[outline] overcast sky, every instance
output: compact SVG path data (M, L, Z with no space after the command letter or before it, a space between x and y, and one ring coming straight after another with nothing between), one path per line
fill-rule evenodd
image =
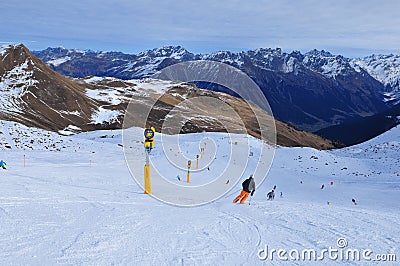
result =
M375 53L400 53L400 0L394 0L268 0L242 1L230 0L193 1L171 0L150 1L124 0L24 0L20 1L0 0L0 43L23 43L33 51L50 47L62 46L69 48L115 51L134 53L165 45L180 45L192 52L201 53L223 50L239 51L263 47L280 47L286 51L299 50L303 52L316 48L323 49L350 57L363 56Z

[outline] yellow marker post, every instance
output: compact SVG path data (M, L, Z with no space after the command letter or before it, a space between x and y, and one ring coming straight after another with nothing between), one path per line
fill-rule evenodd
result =
M144 193L147 194L152 194L151 184L150 177L150 172L149 155L150 151L154 148L154 140L155 130L152 126L150 129L145 129L144 133L145 141L145 146L146 160L144 168Z
M150 165L145 165L144 168L144 194L152 194L150 178Z
M204 148L201 148L200 151L200 158L202 158L204 154Z
M188 166L187 179L187 183L190 183L190 174L191 162L193 161L189 160L188 162Z
M198 167L199 155L196 155L196 169L198 169Z

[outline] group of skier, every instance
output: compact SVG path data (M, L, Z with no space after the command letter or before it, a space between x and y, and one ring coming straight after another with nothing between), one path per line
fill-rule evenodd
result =
M242 186L242 190L240 194L232 201L236 204L240 200L240 204L244 204L248 197L253 195L255 191L255 182L252 174L247 179L243 181ZM267 200L272 200L275 198L276 184L271 191L267 193ZM357 205L356 199L352 198L352 204ZM280 191L280 195L281 199L283 197L283 193L281 192ZM324 187L324 183L321 188L322 190ZM333 185L333 182L330 182L330 185ZM328 202L328 205L331 205L331 202ZM299 182L302 184L303 182L304 181Z
M249 175L251 176L247 179L243 181L242 186L242 190L240 194L232 201L236 204L239 200L240 202L240 204L244 204L248 197L253 195L255 191L255 183L254 179L252 175ZM275 196L275 194L276 184L273 189L267 194L267 199L269 200L273 200ZM283 195L281 191L281 198L282 196Z

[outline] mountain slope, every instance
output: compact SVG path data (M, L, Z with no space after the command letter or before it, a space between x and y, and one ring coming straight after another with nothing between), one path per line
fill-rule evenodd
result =
M174 118L182 123L181 133L208 131L226 131L224 123L232 125L234 131L242 128L241 121L245 122L247 133L260 138L259 125L249 106L240 99L221 93L202 90L192 85L178 82L167 82L156 80L136 80L126 81L113 78L105 78L91 77L84 79L74 79L66 77L52 70L33 55L22 45L8 47L1 50L0 65L0 89L3 95L0 104L0 118L20 122L26 125L59 132L63 134L70 134L81 131L88 131L96 129L112 129L121 128L126 109L130 100L134 101L136 105L151 109L149 121L159 132L164 121L171 116L170 112L174 109L182 111ZM333 148L332 142L311 134L299 131L280 122L276 122L278 129L278 144L292 146L310 146L322 149ZM233 114L223 114L212 108L196 103L188 106L178 105L182 102L189 102L199 96L206 96L223 101L242 117L239 121ZM144 114L136 113L132 116L137 118ZM134 123L130 126L145 126L139 123ZM269 132L274 132L271 122ZM265 120L272 120L265 114ZM181 56L180 52L175 56ZM272 135L270 140L274 142Z
M385 87L386 101L396 103L400 103L400 55L372 55L367 57L361 58L352 59L351 63L356 70L357 71L365 70L373 77L377 80L381 82Z
M356 71L350 64L348 59L341 56L336 56L324 51L312 51L303 55L299 52L285 53L278 49L259 49L236 53L225 51L209 54L195 55L180 47L167 46L146 51L133 55L111 52L80 51L57 48L49 48L45 50L34 52L38 57L49 64L52 68L61 73L75 77L83 77L89 75L109 76L126 79L149 77L158 70L175 63L198 59L215 61L227 63L240 69L250 76L259 86L268 100L275 116L282 121L290 123L303 130L314 131L352 119L375 114L387 108L382 94L384 90L383 84L376 80L363 70ZM220 90L219 86L207 86L208 89Z
M33 51L34 54L53 69L65 75L73 77L82 78L89 76L103 76L114 77L127 80L149 77L158 70L166 66L183 61L192 60L198 57L179 46L175 47L171 46L145 51L137 54L126 54L119 52L103 52L72 50L61 48L48 48L42 51Z
M386 108L381 99L381 95L377 92L382 85L365 73L357 73L343 58L316 52L303 55L298 52L294 52L290 54L282 53L280 49L260 49L255 51L250 51L243 55L243 65L239 67L256 81L266 96L276 117L297 127L309 131L314 131L332 125L341 123L346 120L374 114ZM224 59L212 56L215 60Z
M84 125L90 122L91 114L96 107L96 102L89 99L85 96L83 87L70 79L52 70L45 64L39 60L23 45L5 47L0 56L0 89L2 93L2 98L0 104L0 115L1 119L12 119L23 123L29 125L52 130L59 130L64 128L70 124L75 124Z
M199 89L194 84L147 79L130 81L135 83L131 84L132 88L128 94L127 90L117 91L97 90L103 86L107 88L116 79L108 78L91 78L80 80L98 87L94 90L87 89L87 94L106 105L116 107L121 106L125 108L127 104L116 101L116 99L123 99L130 100L137 110L150 110L148 122L148 126L153 126L160 132L163 125L172 115L176 124L182 125L180 133L209 132L226 132L226 125L230 126L232 132L242 132L242 123L244 124L247 133L257 138L261 138L259 122L266 126L269 137L274 138L270 134L275 131L270 122L272 118L256 106L250 106L244 101L224 93ZM275 120L277 144L285 146L306 146L321 149L329 149L334 147L333 143L316 135L296 129L285 123ZM140 115L136 113L128 113L126 118L130 121L125 127L144 126L135 122L139 119L130 119ZM213 98L223 102L226 106L220 107L211 104L216 104L216 102L209 102L208 98ZM224 110L227 106L232 107L232 112ZM168 133L169 128L163 128L163 132ZM260 116L256 118L252 108ZM201 101L202 97L207 101Z
M400 104L398 104L385 111L372 116L365 117L357 120L326 128L325 128L315 133L319 135L329 139L337 141L346 145L353 145L361 143L373 138L383 133L400 124Z

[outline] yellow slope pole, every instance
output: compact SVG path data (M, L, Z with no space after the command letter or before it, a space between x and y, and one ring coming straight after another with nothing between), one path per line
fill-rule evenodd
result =
M148 151L146 151L146 163L144 167L144 193L147 194L152 194L150 178L150 173L149 156Z
M154 143L155 129L153 127L145 129L144 133L145 141L145 146L146 160L144 168L144 193L147 194L152 194L150 178L150 171L149 154L152 148L154 148Z
M190 183L190 172L191 164L191 160L189 160L188 163L187 179L187 183Z
M144 185L145 189L144 193L147 194L152 194L150 179L150 167L149 165L145 165L144 168Z
M188 168L187 177L187 183L190 183L190 171Z

